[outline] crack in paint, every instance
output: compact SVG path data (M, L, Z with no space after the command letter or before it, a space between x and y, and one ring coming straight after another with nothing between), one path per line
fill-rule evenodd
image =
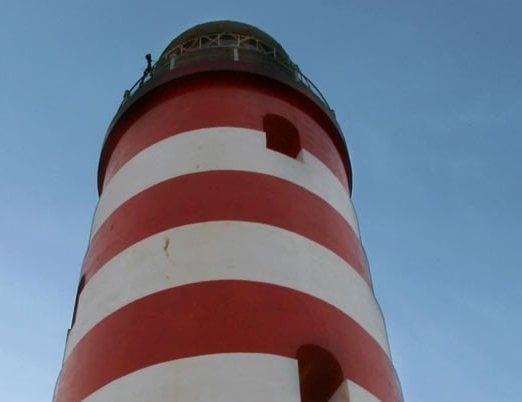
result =
M170 239L171 238L167 237L165 239L164 247L163 245L163 250L166 256L169 257L170 257L170 255L168 251L168 248L170 243Z

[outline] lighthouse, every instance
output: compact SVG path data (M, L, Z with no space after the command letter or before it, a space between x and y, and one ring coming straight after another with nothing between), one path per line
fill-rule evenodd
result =
M173 39L154 64L148 55L146 69L134 87L125 92L124 99L109 127L100 156L98 175L99 202L94 215L89 244L81 271L71 327L67 336L63 365L54 395L55 402L164 402L401 402L401 391L391 359L384 321L372 288L367 258L360 240L357 220L351 203L352 175L348 150L334 114L324 97L270 35L250 25L229 21L218 21L197 25Z

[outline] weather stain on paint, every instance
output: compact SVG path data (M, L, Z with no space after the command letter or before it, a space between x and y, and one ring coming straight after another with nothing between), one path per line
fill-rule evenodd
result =
M167 257L171 257L170 256L168 249L170 242L170 238L166 236L164 244L163 249L164 252Z

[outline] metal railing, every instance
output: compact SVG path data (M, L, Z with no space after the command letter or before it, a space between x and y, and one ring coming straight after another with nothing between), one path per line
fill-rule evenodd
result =
M219 33L207 34L192 38L170 49L162 55L160 59L153 64L151 64L150 54L146 56L148 65L143 74L130 89L126 90L123 97L122 106L138 91L141 86L152 79L156 76L175 68L176 60L187 54L210 48L222 48L243 49L260 53L274 61L294 75L295 80L306 86L333 114L334 112L318 88L314 85L312 81L301 72L298 66L291 61L285 53L255 37L236 33L220 32ZM239 57L239 53L235 53L235 57Z
M179 44L165 53L164 57L168 59L181 56L186 53L208 48L231 48L246 49L255 51L272 58L280 63L289 67L293 67L293 64L286 54L256 37L252 36L235 33L221 32L207 34L192 38L184 42Z

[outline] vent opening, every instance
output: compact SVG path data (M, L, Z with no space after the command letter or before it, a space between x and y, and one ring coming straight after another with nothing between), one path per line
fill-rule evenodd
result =
M328 402L343 381L343 375L342 370L339 364L332 354L326 350L316 345L309 344L301 346L297 352L301 398L301 402Z
M301 150L301 143L298 130L290 121L278 115L272 114L266 114L263 119L263 128L266 134L266 144L267 148L284 154L295 159Z

